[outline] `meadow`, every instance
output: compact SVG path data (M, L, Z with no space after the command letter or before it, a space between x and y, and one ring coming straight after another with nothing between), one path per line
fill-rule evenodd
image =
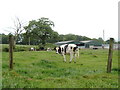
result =
M62 56L55 53L55 51L49 51L51 52L43 51L28 51L14 52L14 65L13 70L9 70L9 53L7 52L2 52L2 88L118 88L118 73L120 70L119 68L118 70L118 51L116 50L114 50L113 55L112 72L110 73L106 73L107 62L108 58L108 50L104 50L98 49L99 50L85 49L81 49L80 52L80 58L77 58L77 62L75 64L74 62L70 63L69 62L69 55L67 55L67 62L65 63L63 62L63 58Z

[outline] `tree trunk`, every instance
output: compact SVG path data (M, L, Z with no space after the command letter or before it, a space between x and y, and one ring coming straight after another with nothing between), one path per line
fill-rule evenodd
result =
M29 46L30 44L30 36L29 38Z
M14 41L13 45L13 49L15 49L16 43L16 37L14 35L14 39L13 43Z
M9 37L9 66L12 71L13 68L13 36L11 34Z

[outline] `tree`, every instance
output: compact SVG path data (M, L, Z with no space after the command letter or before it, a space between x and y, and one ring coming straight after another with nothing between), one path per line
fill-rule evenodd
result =
M2 34L0 34L1 39L0 37L1 41L0 39L0 44L8 44L8 42L9 36L4 34L3 32Z
M24 28L23 29L23 24L18 17L16 17L16 21L14 21L14 27L16 28L12 28L15 30L14 35L14 45L16 45L16 42L18 38L19 38L21 33L23 32Z
M59 35L59 41L66 41L73 40L80 41L87 40L91 40L91 39L85 36L83 36L72 34L68 34L64 35L63 34Z
M104 42L107 44L111 43L110 42L110 40L109 39ZM113 37L113 41L115 44L115 39Z
M17 16L13 22L14 22L14 27L10 27L9 29L15 30L11 32L9 31L12 35L13 33L14 39L14 48L15 48L17 40L18 40L18 38L23 31L24 30L23 25L23 24Z
M54 28L54 24L53 21L49 20L49 18L45 18L43 17L37 20L33 20L29 22L29 25L24 27L26 31L26 33L28 36L29 38L31 36L38 40L38 42L41 42L43 46L46 44L46 40L52 38L55 32L52 30L52 25Z
M65 41L74 40L76 40L76 35L72 34L67 34L63 37L65 37Z
M59 36L58 32L53 31L51 38L48 38L47 41L49 43L54 43L59 41Z
M118 44L120 44L120 41L118 41Z
M104 43L104 41L100 36L98 39L99 42Z

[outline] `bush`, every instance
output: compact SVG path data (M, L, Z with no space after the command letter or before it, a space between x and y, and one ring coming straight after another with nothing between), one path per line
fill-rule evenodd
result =
M38 46L40 50L47 50L47 48L55 49L54 48L55 46L57 46L51 43L46 43L45 45L39 44L39 46Z
M5 47L7 48L3 48L2 51L7 52L9 52L9 48Z
M40 50L44 50L45 48L45 46L41 44L38 45L39 49Z
M52 49L57 46L51 43L47 43L45 46L45 48L52 48Z
M12 49L16 52L23 51L28 51L29 49L29 47L17 47L16 45L15 49ZM6 47L1 49L3 50L1 51L5 52L9 52L9 47Z
M15 52L24 51L29 51L29 47L24 47L16 46L14 50Z
M29 45L31 46L27 45L16 45L15 49L14 50L15 52L24 51L29 51L31 47L33 47L37 50L47 50L47 48L49 48L54 49L55 45L50 43L48 43L44 45L40 44L37 46ZM9 52L9 45L7 44L2 44L2 51L5 52Z
M16 45L15 49L14 50L15 52L24 51L29 51L31 47L36 47L34 46L30 45L32 46L24 45ZM9 45L7 44L2 44L2 51L5 52L9 52Z

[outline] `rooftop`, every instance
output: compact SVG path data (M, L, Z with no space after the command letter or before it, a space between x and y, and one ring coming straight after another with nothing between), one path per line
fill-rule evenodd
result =
M84 41L79 41L82 43L87 43L92 41L94 40L88 40Z

